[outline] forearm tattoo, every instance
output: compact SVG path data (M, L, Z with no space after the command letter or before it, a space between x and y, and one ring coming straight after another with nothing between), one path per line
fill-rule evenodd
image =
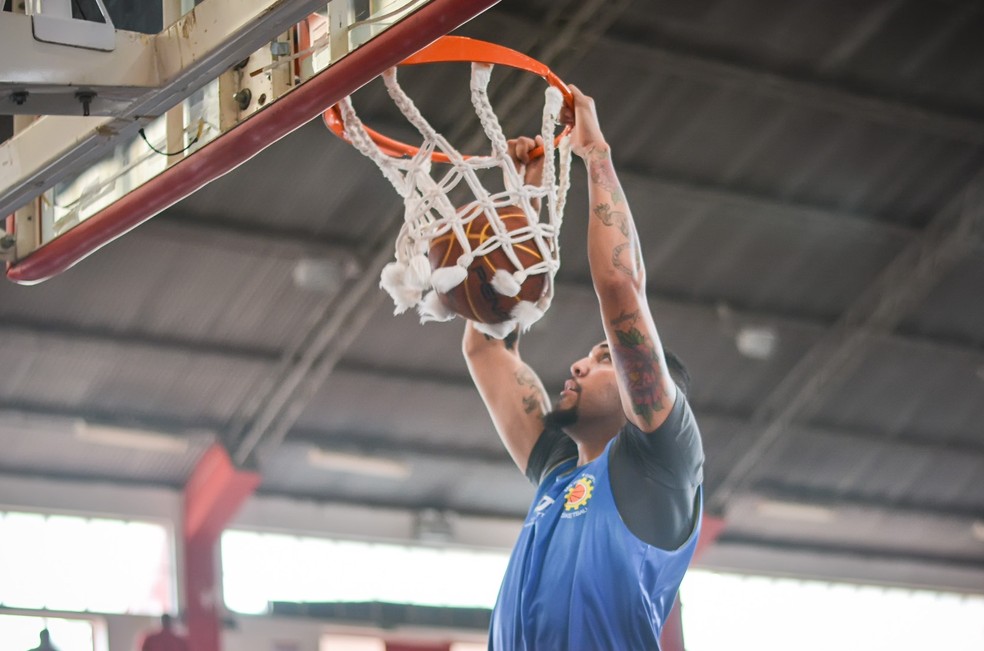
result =
M594 208L594 214L607 226L615 225L624 236L629 237L630 230L628 220L626 213L619 211L613 211L607 203L601 203Z
M617 340L614 345L616 368L629 394L633 410L647 425L652 423L653 416L664 409L665 393L662 386L660 360L651 338L639 330L636 325L639 315L638 311L630 313L623 312L609 323L613 326Z
M592 150L587 157L587 163L590 181L598 185L612 195L613 204L617 205L623 202L623 195L610 158L610 151L606 150Z
M526 388L527 390L522 397L523 409L526 414L531 414L538 411L543 412L540 387L536 377L527 368L523 368L515 372L515 378L520 387Z
M632 267L634 263L631 261L627 264L622 260L623 254L630 246L630 242L625 242L618 245L613 249L612 256L612 263L615 268L629 276L631 278L635 278L635 271Z

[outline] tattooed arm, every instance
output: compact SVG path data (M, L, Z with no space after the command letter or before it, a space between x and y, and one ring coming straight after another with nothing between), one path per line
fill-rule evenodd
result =
M543 416L549 404L545 389L536 374L521 360L518 349L518 330L501 341L487 336L474 329L472 322L468 321L465 329L463 351L472 378L491 416L495 427L507 450L521 471L525 473L532 450L543 430Z
M588 171L590 215L588 229L588 255L593 283L598 296L606 334L617 373L621 401L627 418L644 432L652 432L664 422L675 400L676 388L666 367L663 351L645 295L646 279L636 227L612 163L610 149L601 132L593 100L573 86L576 119L572 137L572 148L585 162Z

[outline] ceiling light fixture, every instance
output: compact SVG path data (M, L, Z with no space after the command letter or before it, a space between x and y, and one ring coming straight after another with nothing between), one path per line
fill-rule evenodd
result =
M349 453L326 450L319 448L310 448L307 455L307 461L311 466L328 470L359 475L363 475L400 480L408 478L411 474L412 470L409 464L403 461L377 457L354 453Z
M984 521L980 520L975 520L971 526L971 531L974 538L980 541L984 542Z
M778 334L772 326L742 326L735 335L735 343L739 352L746 357L759 360L767 360L774 355L778 341Z
M292 271L292 279L296 287L307 290L328 294L338 291L342 286L345 280L359 274L360 268L354 257L349 254L339 252L331 256L315 258L305 258L297 261Z
M186 437L135 428L131 428L109 425L92 424L82 420L76 420L73 426L74 436L77 440L87 443L125 448L146 451L173 454L183 454L187 452L189 447L189 442Z
M837 513L833 509L813 505L791 502L768 500L762 500L756 506L756 510L759 515L769 518L802 522L825 523L833 521L837 518Z

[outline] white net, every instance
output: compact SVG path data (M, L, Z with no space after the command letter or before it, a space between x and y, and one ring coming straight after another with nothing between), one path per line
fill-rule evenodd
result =
M518 327L526 330L542 316L553 300L554 276L560 265L558 240L569 181L571 154L568 137L562 138L558 146L554 145L563 98L557 88L547 87L541 130L544 146L544 168L540 185L525 184L523 168L518 170L509 156L507 141L487 96L492 65L472 64L471 98L483 129L492 146L492 156L462 156L424 118L397 82L395 67L382 75L391 98L424 139L419 151L414 157L398 158L385 154L368 135L347 97L339 104L347 139L363 154L373 160L403 199L405 206L404 223L396 241L395 258L382 272L381 285L394 299L396 315L416 307L422 322L451 320L455 315L439 298L465 281L473 261L499 248L512 265L512 270L497 269L490 286L501 296L516 299L528 278L541 273L545 278L543 293L535 300L515 300L507 320L497 323L475 323L477 330L501 339ZM457 260L450 265L433 270L428 257L432 241L443 236L454 237L462 251ZM479 171L498 168L503 172L504 190L489 192L479 180ZM516 207L526 216L526 226L507 228L497 209ZM488 220L487 237L476 243L465 234L469 223L482 215ZM456 208L448 193L463 186L474 197ZM431 154L440 150L450 159L450 165L432 164ZM540 256L526 256L526 265L516 249L520 244L525 251L535 246ZM547 213L542 219L534 206L538 203L545 204Z

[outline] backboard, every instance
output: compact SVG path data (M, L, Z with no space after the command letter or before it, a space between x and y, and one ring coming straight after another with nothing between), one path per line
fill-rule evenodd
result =
M205 0L181 13L190 0L165 0L164 15L176 18L160 34L148 35L103 27L92 42L56 42L60 34L81 34L74 29L49 29L46 43L35 38L37 16L0 12L0 92L0 112L16 114L14 137L0 145L0 216L8 216L0 235L0 254L8 261L7 278L22 284L38 283L60 272L245 161L408 56L492 6L498 0L334 0L329 3L306 0ZM69 14L49 18L73 21Z

